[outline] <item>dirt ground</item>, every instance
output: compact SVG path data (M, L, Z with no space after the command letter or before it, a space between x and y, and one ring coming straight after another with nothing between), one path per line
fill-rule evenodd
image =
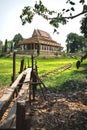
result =
M46 99L45 100L40 90L38 93L37 91L36 96L36 101L32 102L31 107L31 111L29 116L30 120L29 126L30 124L30 130L87 130L87 83L79 84L75 86L75 83L76 81L70 81L71 84L71 82L74 84L74 88L75 88L73 92L71 91L68 92L64 90L65 91L61 90L47 89L44 93Z
M30 130L87 130L87 82L80 82L72 80L63 86L65 87L61 89L47 88L47 90L44 90L43 88L44 96L43 95L41 90L38 90L36 93L36 100L31 103L31 109L27 110L28 112L29 110L29 116L27 116L28 118L27 128L31 127L30 128ZM0 88L0 98L6 90L6 89L7 88L4 87ZM44 98L45 95L45 100Z

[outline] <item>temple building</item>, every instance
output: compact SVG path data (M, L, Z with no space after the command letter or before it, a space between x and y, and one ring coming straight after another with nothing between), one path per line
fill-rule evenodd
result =
M35 29L32 35L33 36L27 39L22 40L24 41L19 42L19 45L21 49L20 51L23 52L28 52L28 54L33 54L31 53L36 54L37 52L38 45L39 45L40 51L40 55L55 55L55 53L56 53L60 54L61 52L62 49L63 51L63 46L62 48L61 44L58 43L52 39L50 35L46 32L38 29L37 30Z

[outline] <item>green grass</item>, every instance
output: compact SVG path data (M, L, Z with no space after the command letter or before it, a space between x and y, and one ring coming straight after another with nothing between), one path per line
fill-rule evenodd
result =
M54 69L61 66L66 64L68 63L72 63L72 67L63 72L50 75L44 78L43 79L44 82L47 87L52 87L57 88L64 84L66 82L70 80L81 80L86 78L87 68L86 69L87 61L86 59L83 63L82 63L80 68L77 70L75 65L77 60L75 59L37 59L38 71L39 75L41 75ZM0 58L0 86L7 85L8 87L11 82L12 70L12 58ZM20 69L20 62L21 58L18 58L16 61L16 76L18 76L18 73ZM25 60L26 62L26 67L28 63L27 64L27 59ZM31 60L30 63L31 65Z
M69 83L69 81L74 80L80 80L78 81L85 80L87 76L86 72L87 74L87 67L86 69L87 61L86 59L82 64L81 62L81 66L77 71L76 64L77 59L48 59L50 60L45 60L39 61L38 66L39 66L38 70L39 68L39 74L41 75L43 73L47 72L56 68L57 67L59 67L68 63L72 63L72 67L60 73L53 74L49 75L43 79L44 82L47 87L54 88L59 88L65 84L67 85L66 82ZM42 70L41 68L42 66Z
M85 61L85 62L81 64L81 66L77 71L76 67L75 63L76 65L76 60L68 59L70 60L65 60L65 62L64 61L63 59L63 63L68 63L71 62L72 63L72 67L60 73L56 73L55 75L51 75L45 78L44 79L44 83L49 87L53 87L57 88L61 86L68 81L73 80L85 80L87 76L87 68L86 67L87 61ZM59 62L62 61L61 59Z
M11 78L13 70L13 66L12 68L13 65L12 58L0 58L0 86L5 86L3 85L7 86L11 84ZM16 62L17 70L16 74L17 73L18 76L19 67L20 65L19 58Z
M38 65L39 69L38 67L39 73L40 74L45 73L52 70L56 68L64 65L68 63L72 63L75 62L72 58L71 60L65 59L47 59L43 60L44 59L38 61Z

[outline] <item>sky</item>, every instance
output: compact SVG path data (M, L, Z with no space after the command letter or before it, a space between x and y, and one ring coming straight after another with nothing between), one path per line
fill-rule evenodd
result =
M81 35L80 32L80 20L81 20L83 16L81 16L72 20L71 19L69 23L68 21L68 24L60 26L60 28L58 30L59 34L53 34L53 30L54 28L45 20L41 17L39 16L35 16L32 23L31 24L27 23L26 25L22 25L22 23L20 18L21 12L22 14L22 9L26 6L33 6L36 0L0 0L0 40L3 41L4 44L5 40L5 39L10 40L12 40L16 34L20 33L23 37L23 38L27 38L31 37L32 33L33 33L34 29L39 29L47 32L51 35L52 39L58 42L58 43L62 43L61 44L64 48L66 44L65 41L66 39L68 34L71 32L77 33L77 34ZM64 8L70 8L69 5L66 5L66 0L42 0L43 4L49 9L53 10L58 11ZM76 11L77 13L81 11L82 9L82 8L78 2L80 0L72 0L76 2L77 2L76 7ZM86 1L87 3L87 0Z

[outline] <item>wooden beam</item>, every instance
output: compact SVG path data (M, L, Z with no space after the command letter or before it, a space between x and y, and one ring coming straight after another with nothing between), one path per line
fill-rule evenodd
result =
M16 127L15 123L16 125L15 121L16 123L16 111L17 103L15 100L15 102L9 111L7 116L3 123L3 124L0 125L0 130L2 127L8 129L6 128L11 128ZM15 99L20 103L22 101L26 101L29 88L29 84L28 81L30 80L30 76L31 68L29 68L27 69L21 73L26 74L25 80L24 81L28 83L24 84L23 84L21 88L19 93L18 94L17 98ZM1 107L0 114L1 115L2 110L4 114L4 112L3 108L4 108L8 105L7 104L5 100L4 102L6 94L3 99L3 101L2 106L4 107L2 107L0 106ZM11 98L9 96L11 96L8 90L8 96L7 95L8 99L9 102L9 98ZM14 90L16 86L14 85L11 86L13 90ZM12 120L15 119L14 121ZM10 124L9 122L10 119Z
M4 93L3 95L0 99L0 120L6 110L12 99L15 91L20 81L25 73L25 71L23 71L14 82Z

